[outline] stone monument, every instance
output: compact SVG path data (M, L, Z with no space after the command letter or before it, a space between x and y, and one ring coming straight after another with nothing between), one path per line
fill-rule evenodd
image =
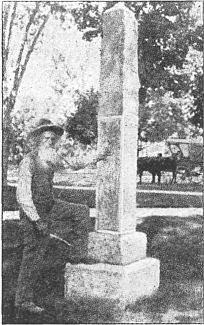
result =
M159 260L146 256L146 234L136 231L137 218L136 199L137 157L138 111L138 93L139 89L138 68L138 63L137 23L133 13L121 3L117 3L114 7L106 11L103 18L103 33L101 59L100 92L100 106L98 114L98 148L110 147L111 155L105 161L98 163L98 174L96 198L96 208L97 214L95 232L89 233L88 250L88 257L92 264L79 264L75 265L67 264L65 275L65 299L94 299L113 301L124 307L129 304L133 303L140 297L151 295L159 287Z

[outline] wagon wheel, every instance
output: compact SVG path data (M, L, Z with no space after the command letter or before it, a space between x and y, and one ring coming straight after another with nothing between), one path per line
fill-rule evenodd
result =
M201 166L198 166L196 167L192 170L190 174L191 174L191 182L195 184L201 184L203 181L203 170Z
M176 177L177 183L191 183L191 179L192 177L190 172L190 168L189 170L186 166L180 166L177 168Z
M179 166L177 169L177 176L176 178L178 183L182 183L201 184L203 180L203 178L202 167L195 167L193 170L185 166Z

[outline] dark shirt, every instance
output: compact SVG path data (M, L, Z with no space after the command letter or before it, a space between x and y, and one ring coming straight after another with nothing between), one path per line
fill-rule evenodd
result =
M54 171L51 165L43 165L40 161L37 155L30 153L24 158L19 167L19 179L17 189L17 199L20 207L21 213L25 214L31 221L35 221L42 217L46 212L50 211L53 205L53 183Z

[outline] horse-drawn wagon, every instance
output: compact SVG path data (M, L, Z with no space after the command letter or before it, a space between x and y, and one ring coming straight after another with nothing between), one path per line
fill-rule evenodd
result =
M193 139L176 139L172 138L167 140L166 143L171 153L172 157L175 157L177 162L176 175L176 181L183 183L202 183L203 179L203 142L201 138L201 140Z

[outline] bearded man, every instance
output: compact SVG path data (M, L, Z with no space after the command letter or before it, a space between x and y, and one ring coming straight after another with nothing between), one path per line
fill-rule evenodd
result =
M89 208L85 205L74 204L54 199L53 194L53 183L54 171L64 166L57 153L56 149L56 145L63 133L63 129L59 126L55 125L49 119L41 119L35 128L30 134L30 138L34 141L34 149L26 155L19 166L19 179L17 189L17 199L20 209L20 216L23 227L23 236L24 245L22 261L19 274L15 302L15 306L20 310L37 313L41 313L45 310L34 303L34 296L33 292L37 279L37 277L42 265L50 239L49 235L56 221L69 219L69 217L77 214L77 218L82 221L89 218ZM105 155L101 155L93 162L96 163L100 160L104 159Z

